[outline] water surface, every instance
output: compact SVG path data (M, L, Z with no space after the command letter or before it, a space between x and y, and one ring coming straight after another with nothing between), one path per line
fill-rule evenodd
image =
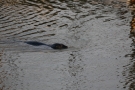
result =
M109 0L75 0L71 1L63 0L41 0L9 1L5 1L1 0L0 12L0 73L1 71L0 80L0 89L3 90L135 90L134 83L134 33L132 33L134 28L134 15L132 9L128 8L126 1L122 0L117 1ZM58 43L62 43L70 47L66 50L56 50L46 49L43 47L34 47L23 43L23 41L30 41L38 41L49 44Z

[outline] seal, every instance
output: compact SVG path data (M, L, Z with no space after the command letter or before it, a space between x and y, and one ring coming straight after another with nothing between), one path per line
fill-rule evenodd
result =
M43 45L48 46L54 49L67 49L69 47L63 44L59 43L57 43L51 44L51 45L39 42L35 41L27 41L23 43L25 43L30 44L28 45L39 46Z

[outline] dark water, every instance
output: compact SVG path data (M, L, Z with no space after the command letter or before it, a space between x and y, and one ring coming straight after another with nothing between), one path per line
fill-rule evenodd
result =
M0 90L135 90L135 80L134 82L135 65L134 61L135 53L134 47L135 43L134 33L135 27L134 23L135 21L134 0L130 0L126 1L122 0L71 0L73 1L65 0L4 0L0 0L0 73ZM66 50L51 50L44 47L34 47L23 43L23 41L38 41L49 44L58 43L62 43L70 47Z

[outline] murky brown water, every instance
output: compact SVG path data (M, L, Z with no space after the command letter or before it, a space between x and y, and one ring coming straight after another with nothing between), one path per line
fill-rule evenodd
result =
M0 0L0 73L0 90L135 90L135 80L134 82L135 74L135 65L134 61L135 53L134 47L135 43L134 33L135 29L134 20L135 22L134 0L128 0L128 6L125 0L75 0L71 1L67 0L18 0ZM62 43L67 45L70 48L66 50L53 50L42 47L36 47L25 44L23 41L27 41L29 40L34 41L38 41L49 44L58 43Z

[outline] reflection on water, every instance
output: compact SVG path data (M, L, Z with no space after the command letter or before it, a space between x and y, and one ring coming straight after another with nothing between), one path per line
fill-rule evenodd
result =
M135 32L135 20L134 11L132 12L133 16L131 23L131 32L130 30L131 34L134 34Z
M132 49L131 54L127 54L126 57L130 57L129 64L128 63L125 67L124 65L125 71L124 69L123 76L127 77L126 78L124 89L125 88L129 90L135 90L135 80L134 82L135 78L135 10L134 12L135 8L134 10L135 0L128 0L128 4L131 9L132 7L131 15L132 13L132 19L130 23L131 28L130 35L131 40L132 38L133 43L131 45Z
M86 89L86 87L85 85L84 87L86 78L83 74L84 66L85 66L84 62L82 60L83 56L81 55L79 51L73 51L70 55L68 64L69 66L69 70L68 71L72 79L73 80L69 82L72 84L66 86L67 90L73 89L77 90Z
M134 7L135 1L135 0L127 0L128 4L130 7Z
M126 82L125 88L134 88L134 80L133 82L134 74L134 49L133 54L129 55L125 55L131 57L131 63L124 67L123 76L121 75L123 68L122 66L126 65L127 57L123 56L128 53L132 47L129 47L132 41L128 38L129 22L129 13L126 7L126 3L121 0L117 1L111 0L0 0L0 47L1 51L0 56L0 72L1 70L0 80L1 90L44 90L45 88L48 90L113 90L123 90L123 86L120 81L122 82L122 84ZM50 44L55 43L62 43L70 47L68 50L52 51L43 48L41 49L36 49L31 46L24 45L17 42L22 41L28 41L26 40L36 41L40 41L44 43ZM131 23L131 32L134 31L134 16ZM122 81L121 79L124 75L127 81Z

